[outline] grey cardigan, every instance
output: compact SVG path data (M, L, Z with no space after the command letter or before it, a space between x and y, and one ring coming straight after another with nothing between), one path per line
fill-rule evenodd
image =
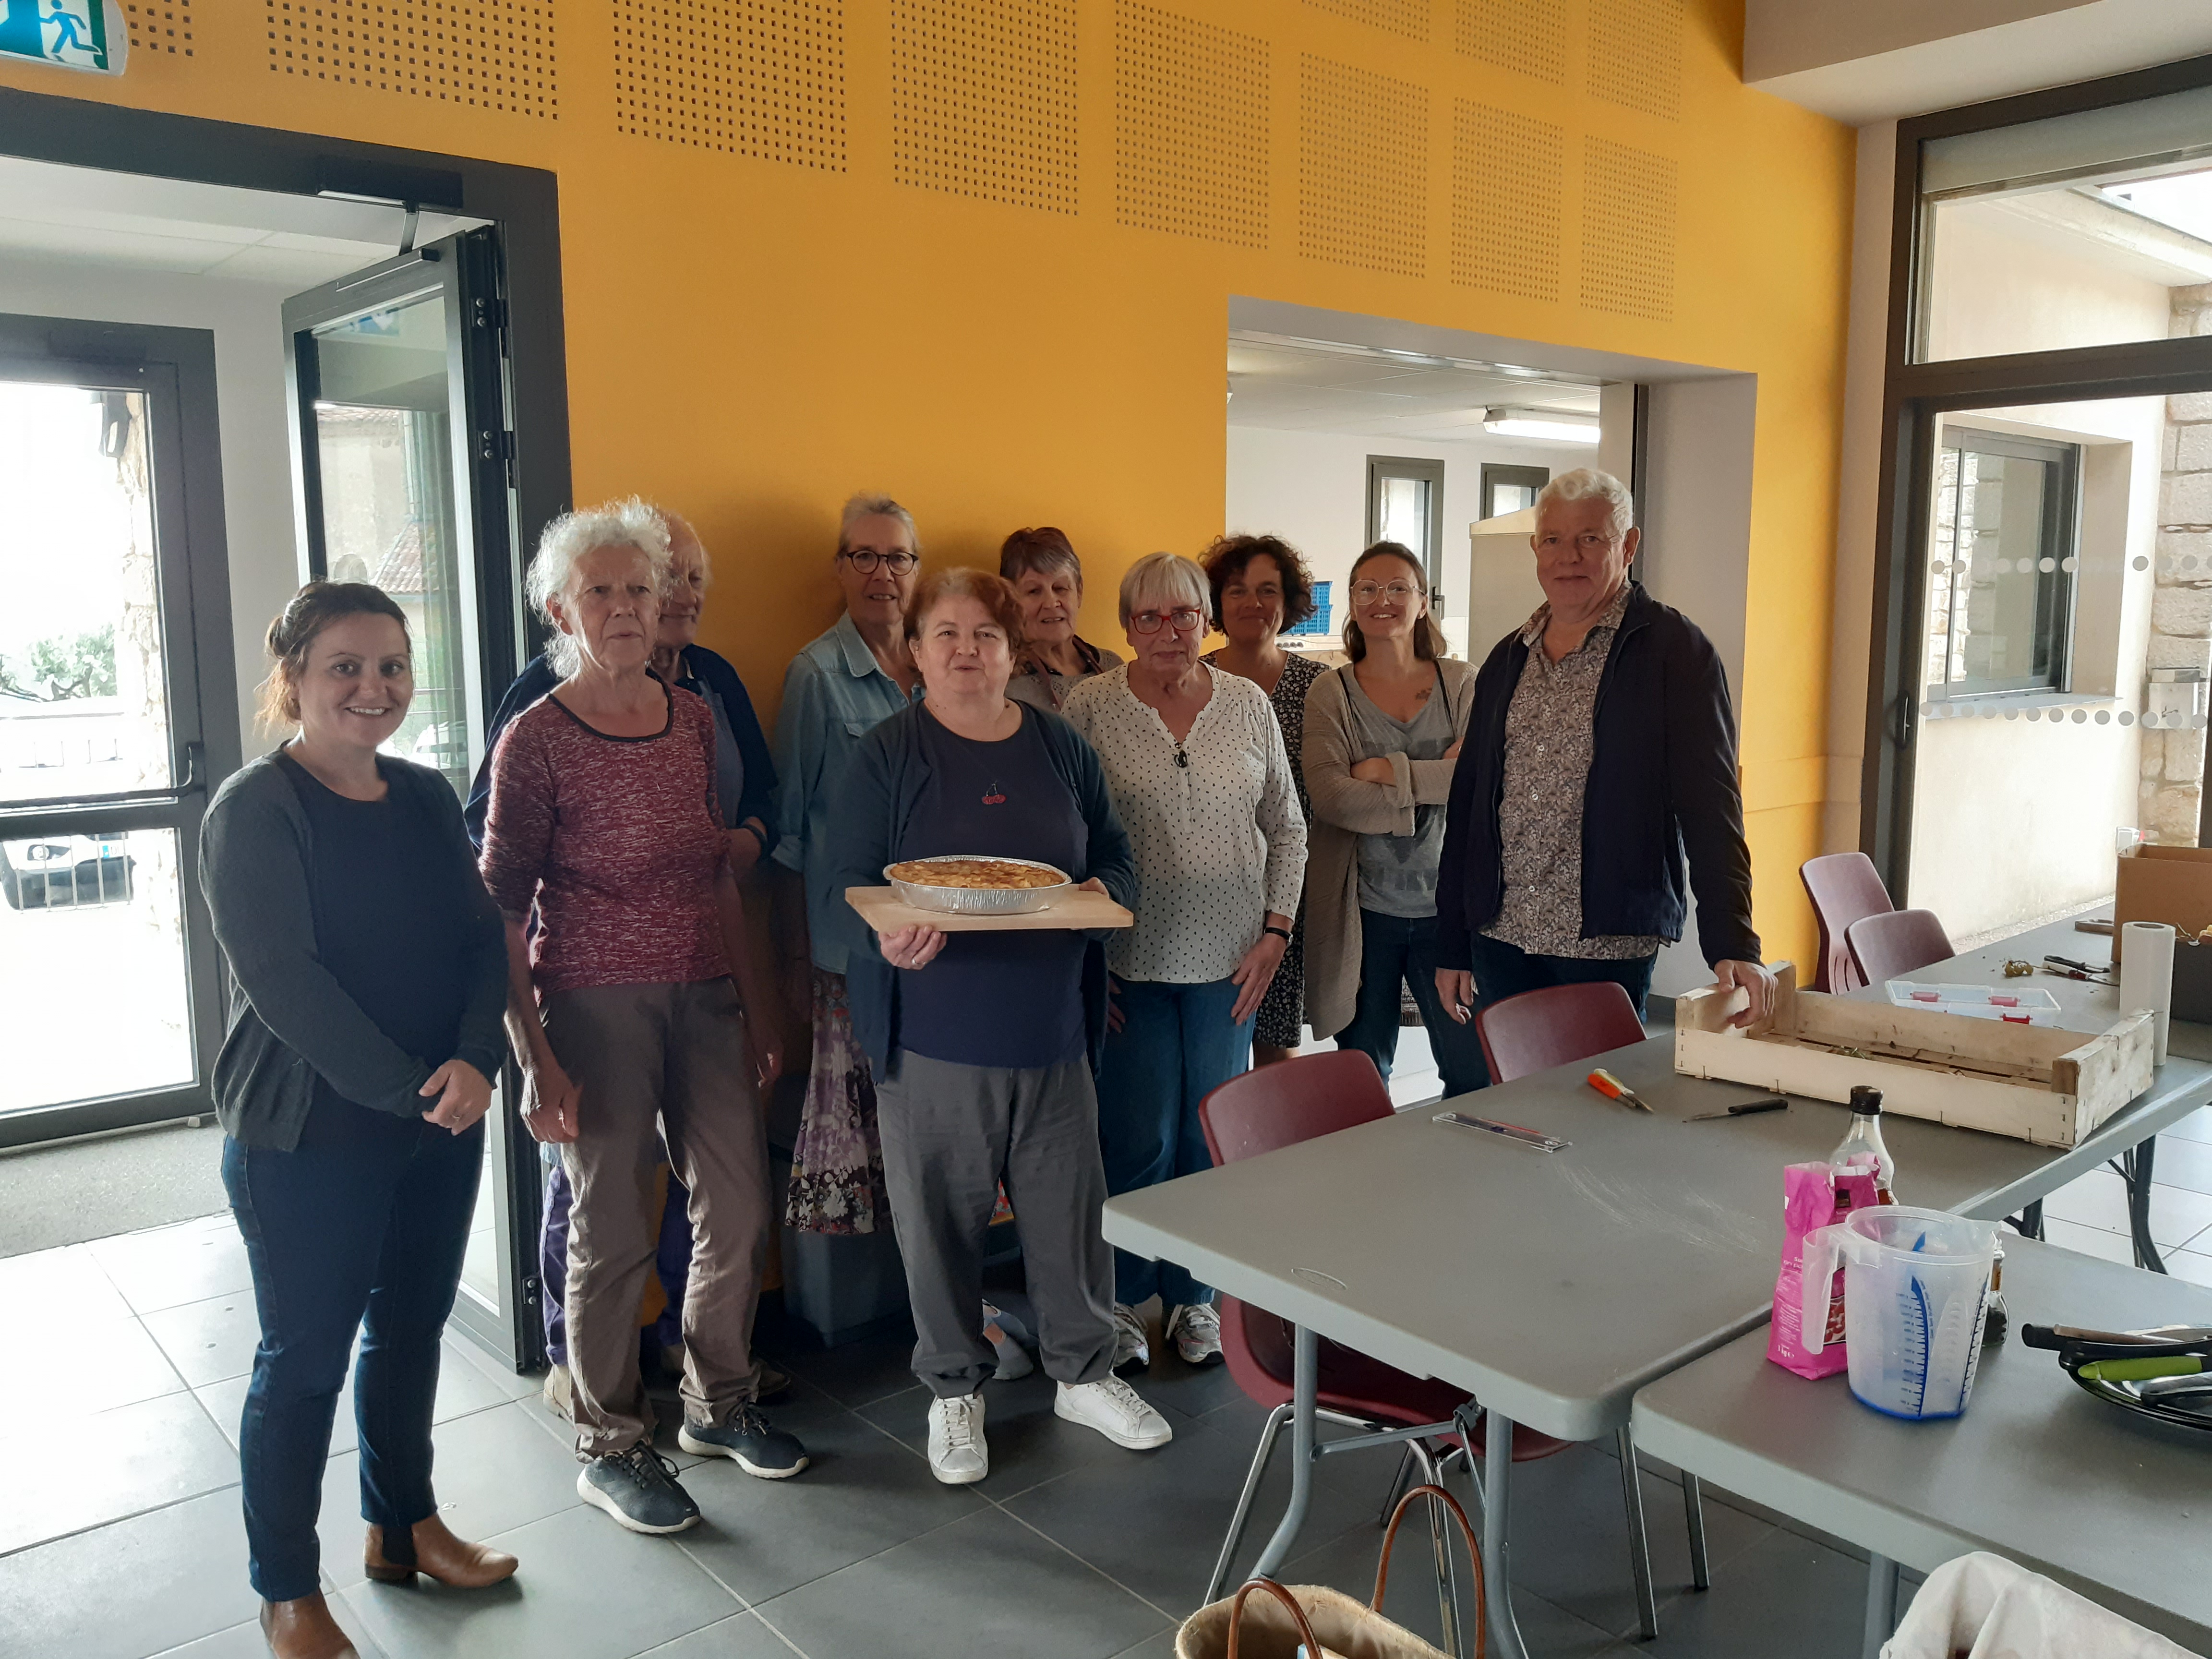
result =
M418 1092L435 1066L461 1057L495 1082L507 1052L501 1022L507 996L505 926L483 885L453 790L436 770L386 757L379 766L396 801L432 817L450 851L448 862L422 878L446 885L467 919L470 989L456 1054L426 1060L407 1054L382 1032L319 961L312 900L313 839L306 811L285 769L265 756L231 775L216 792L202 828L198 877L228 969L228 1027L212 1076L217 1116L227 1133L248 1146L288 1151L296 1147L320 1074L343 1098L400 1116L419 1116L434 1103Z

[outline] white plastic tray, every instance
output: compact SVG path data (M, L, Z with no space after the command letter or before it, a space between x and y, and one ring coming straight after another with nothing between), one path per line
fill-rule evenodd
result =
M2050 992L2018 981L1999 986L1918 982L1901 980L1886 982L1887 995L1893 1006L2039 1026L2055 1025L2060 1007Z

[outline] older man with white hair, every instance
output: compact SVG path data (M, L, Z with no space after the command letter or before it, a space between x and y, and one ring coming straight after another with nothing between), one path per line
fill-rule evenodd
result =
M1546 604L1492 650L1480 671L1449 802L1438 890L1438 994L1446 1012L1463 1024L1478 1006L1547 985L1607 980L1621 984L1641 1015L1659 947L1680 938L1693 892L1700 945L1720 983L1747 991L1742 1024L1768 1012L1774 991L1752 922L1750 866L1737 775L1735 729L1725 672L1710 641L1687 617L1653 599L1628 573L1639 541L1630 492L1612 475L1585 467L1554 477L1538 496L1533 547Z

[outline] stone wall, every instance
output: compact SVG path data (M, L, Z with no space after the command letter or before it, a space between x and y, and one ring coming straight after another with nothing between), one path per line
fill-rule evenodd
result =
M2151 669L2194 670L2200 677L2212 676L2212 392L2169 397L2164 440L2156 568L2147 665ZM2206 746L2205 720L2201 714L2187 723L2155 727L2147 716L2142 733L2141 827L2162 845L2197 845ZM2172 289L2172 336L2212 335L2212 284Z

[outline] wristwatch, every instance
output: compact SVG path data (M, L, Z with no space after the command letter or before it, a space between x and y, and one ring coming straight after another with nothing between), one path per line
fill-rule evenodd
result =
M1291 939L1291 933L1287 929L1270 924L1263 925L1263 933L1279 937L1287 942Z

